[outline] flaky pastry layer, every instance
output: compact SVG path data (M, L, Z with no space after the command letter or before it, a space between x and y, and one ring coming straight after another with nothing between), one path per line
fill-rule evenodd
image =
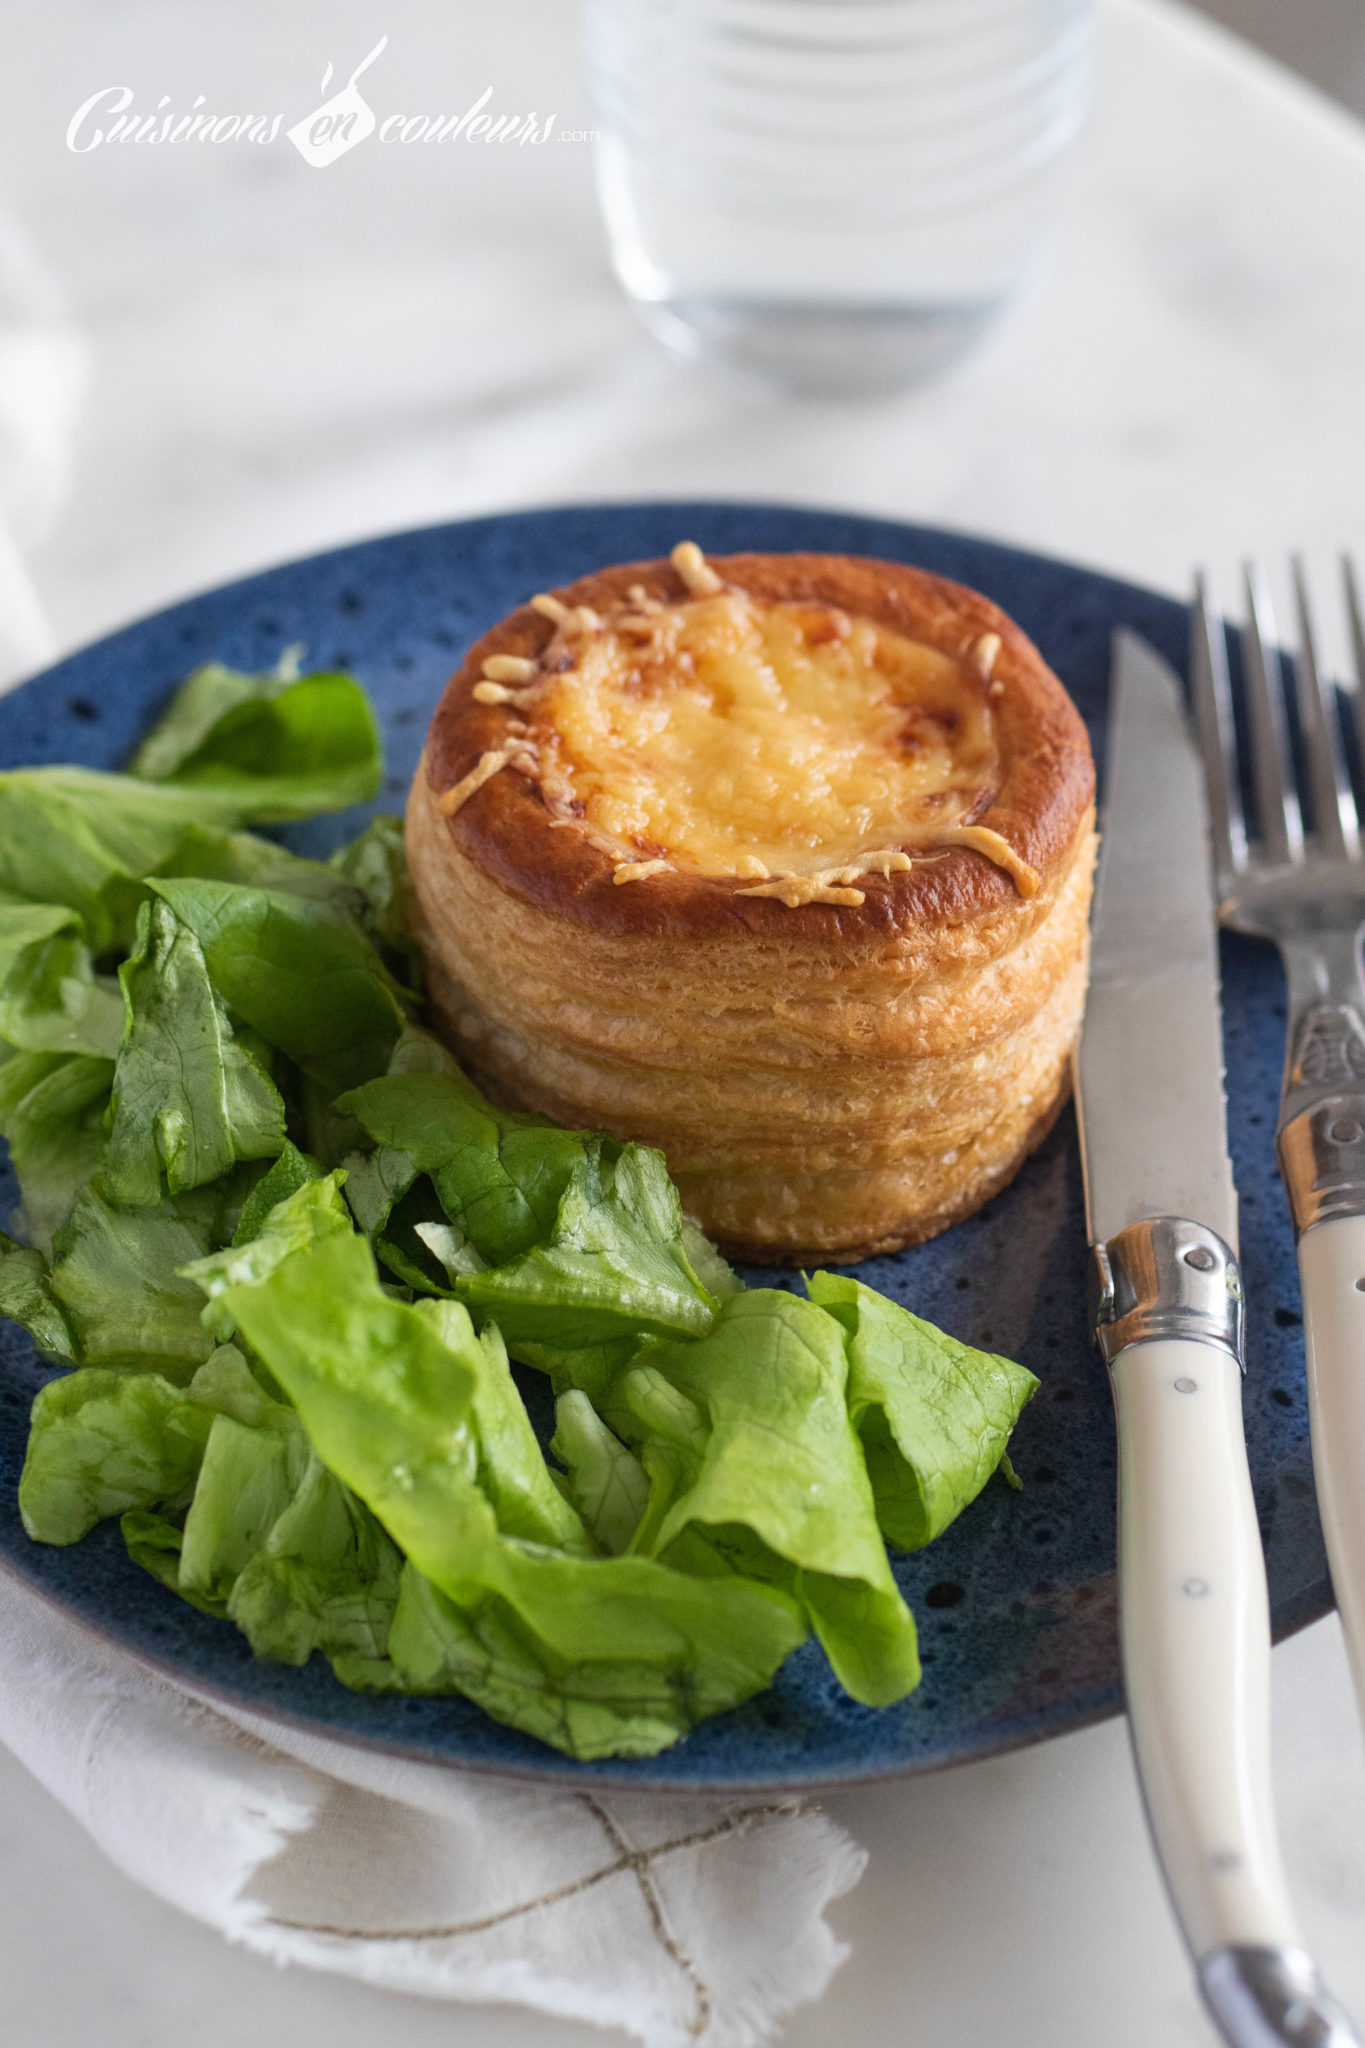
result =
M717 561L717 572L764 596L814 598L874 617L956 655L967 636L996 633L1001 788L980 822L1003 834L1039 877L1029 898L983 854L956 847L860 885L861 905L786 904L738 894L732 881L666 872L614 887L609 857L551 820L530 773L495 774L447 816L439 799L497 735L472 691L492 654L532 655L545 618L520 611L477 645L443 697L408 806L408 842L436 1016L471 1073L498 1099L662 1146L693 1216L731 1252L762 1261L851 1260L921 1240L971 1212L1006 1182L1050 1124L1063 1097L1084 995L1087 917L1094 852L1092 770L1083 728L1066 694L1020 631L982 597L916 571L846 558L757 556ZM612 570L555 595L563 604L603 604L631 582L673 597L676 573L665 563Z

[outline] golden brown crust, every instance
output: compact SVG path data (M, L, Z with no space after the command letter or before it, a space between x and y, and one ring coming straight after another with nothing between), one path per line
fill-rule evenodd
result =
M863 904L796 907L739 894L733 880L676 872L654 874L621 890L613 886L614 861L579 832L555 828L540 792L527 776L508 771L491 776L445 824L453 845L507 890L572 925L659 937L771 932L777 919L846 949L931 925L954 926L995 914L1013 918L1022 902L1010 877L980 852L960 848L918 861L906 872L860 882ZM831 603L954 656L987 632L1000 637L991 677L1001 686L993 707L1003 775L994 803L974 821L1000 834L1047 883L1067 860L1094 790L1093 766L1083 725L1062 686L1023 632L988 599L953 582L901 565L845 556L797 554L710 557L721 577L759 599ZM507 744L508 713L472 696L486 661L496 655L537 656L554 634L552 623L527 603L476 642L442 696L430 728L425 772L436 795L450 789L476 768L482 755ZM604 609L637 584L670 603L688 595L670 561L607 568L554 593L563 603Z
M529 777L513 769L495 774L449 818L437 799L506 738L506 713L471 696L488 656L537 654L552 625L527 605L477 644L442 698L408 804L408 844L435 1017L473 1076L498 1100L663 1147L689 1213L730 1251L761 1262L849 1261L919 1242L973 1211L1004 1185L1048 1128L1064 1098L1084 994L1088 908L1094 852L1091 763L1083 725L1027 638L984 597L897 565L822 556L732 556L714 566L758 598L816 598L954 654L986 632L1000 636L993 669L1002 787L982 819L1039 871L1038 893L1025 899L1002 869L974 850L938 853L897 874L860 881L864 904L799 906L739 895L736 880L673 871L614 886L611 858L573 828L556 827ZM673 567L657 563L609 569L556 594L601 610L636 582L671 602L684 594Z

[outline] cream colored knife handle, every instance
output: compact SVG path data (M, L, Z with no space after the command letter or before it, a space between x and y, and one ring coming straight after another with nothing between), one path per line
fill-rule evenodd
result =
M1133 1740L1149 1819L1179 1920L1196 1962L1220 1947L1300 1945L1275 1838L1269 1767L1269 1615L1264 1566L1246 1462L1239 1367L1230 1353L1210 1343L1172 1339L1130 1344L1110 1363L1119 1436L1119 1588L1123 1667Z
M1156 1216L1131 1225L1093 1248L1098 1289L1096 1335L1111 1372L1119 1436L1119 1597L1124 1676L1136 1760L1155 1843L1206 2002L1230 2048L1359 2048L1352 2026L1327 1994L1298 1934L1276 1841L1269 1763L1270 1633L1266 1576L1249 1477L1241 1408L1242 1290L1235 1254L1218 1234L1189 1219Z
M1298 1252L1305 1320L1311 1436L1317 1495L1336 1600L1352 1663L1358 1696L1365 1705L1365 1216L1343 1216L1313 1224L1300 1238Z

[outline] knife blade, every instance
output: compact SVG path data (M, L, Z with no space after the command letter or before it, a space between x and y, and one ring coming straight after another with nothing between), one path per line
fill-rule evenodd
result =
M1241 1418L1242 1328L1236 1198L1227 1148L1215 917L1204 785L1175 674L1136 634L1115 635L1110 749L1093 928L1092 978L1075 1072L1095 1292L1095 1333L1110 1373L1119 1437L1118 1536L1120 1630L1125 1688L1137 1769L1159 1862L1209 2010L1231 2048L1354 2048L1356 2035L1326 1992L1300 1938L1278 1851L1269 1774L1269 1604Z
M1211 890L1208 822L1202 770L1189 738L1177 679L1150 647L1132 632L1115 635L1112 709L1103 839L1093 916L1090 984L1077 1070L1088 1230L1092 1244L1147 1216L1176 1213L1203 1221L1237 1251L1236 1196L1226 1142L1217 940Z

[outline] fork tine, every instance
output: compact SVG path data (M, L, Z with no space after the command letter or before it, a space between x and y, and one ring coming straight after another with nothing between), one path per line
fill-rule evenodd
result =
M1222 619L1210 609L1204 575L1200 571L1195 577L1195 601L1191 617L1191 680L1207 788L1216 868L1221 879L1241 873L1247 862L1247 841L1240 786L1236 771L1235 738L1227 663L1225 632Z
M1343 755L1336 687L1331 678L1322 674L1319 664L1303 558L1296 556L1291 560L1300 643L1294 664L1298 708L1312 798L1313 824L1320 851L1328 857L1357 859L1360 849L1358 814Z
M1351 556L1342 554L1341 567L1353 660L1355 687L1355 713L1357 742L1362 758L1365 758L1365 620L1354 562Z
M1263 577L1253 563L1244 568L1247 619L1242 638L1253 774L1262 842L1266 858L1275 865L1297 864L1303 854L1302 820L1286 728L1283 681L1268 590Z

